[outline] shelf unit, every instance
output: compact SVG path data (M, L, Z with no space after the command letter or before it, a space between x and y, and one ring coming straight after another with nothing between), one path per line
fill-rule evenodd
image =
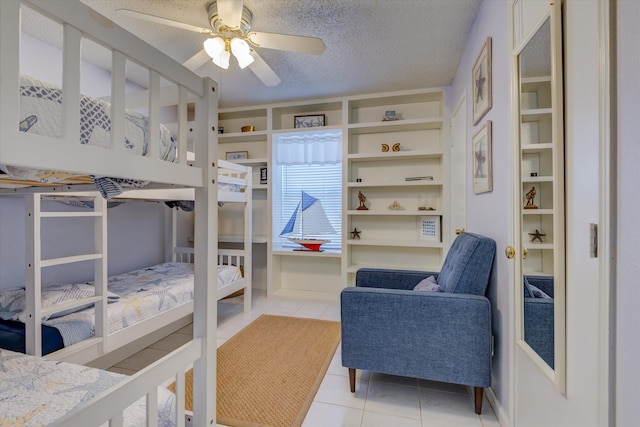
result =
M266 266L256 266L255 261L259 256L254 245L254 272L266 269L267 294L305 292L337 297L341 289L354 283L356 269L363 267L384 267L439 271L449 244L447 232L448 208L447 146L449 115L446 89L438 88L316 100L306 100L252 107L220 110L219 123L225 130L219 137L222 152L247 151L249 157L236 162L254 166L254 241L266 241L266 245L257 245L258 251L266 247ZM342 224L343 234L341 250L329 250L314 253L278 247L271 240L272 179L265 185L259 185L260 168L267 167L270 175L272 168L272 144L274 136L283 133L305 132L310 129L295 129L294 124L295 115L325 115L325 126L321 129L341 131L343 140ZM442 232L440 241L430 241L419 238L417 220L423 216L435 216L440 219ZM369 211L358 210L357 191L365 192ZM382 121L388 110L396 110L398 120ZM360 240L353 240L350 233L354 227L363 232ZM404 178L430 175L431 179L408 181ZM398 201L403 209L391 210L387 207L394 201ZM241 132L242 126L254 126L254 132ZM381 152L382 143L389 145L389 152ZM233 217L221 226L229 225L233 230ZM400 151L393 151L394 143L399 143ZM233 232L226 233L228 240L233 240Z
M254 288L267 289L267 267L266 244L268 240L270 226L270 210L268 184L260 184L261 168L266 168L269 173L269 146L270 142L268 110L267 106L219 110L218 118L218 129L224 131L218 135L221 156L224 158L228 152L247 152L247 158L231 160L237 163L252 166L252 197L253 262L252 269L253 276L252 281ZM219 220L220 240L221 247L234 248L241 244L243 225L242 207L236 204L231 203L223 205L219 212ZM246 132L241 131L244 126L253 126L254 131Z
M449 119L445 101L445 90L437 89L355 97L348 99L346 109L347 141L344 147L346 187L344 193L344 228L346 233L344 267L347 285L353 285L357 268L386 266L392 268L440 270L449 237L441 232L441 241L430 241L419 238L417 218L428 215L438 217L442 231L447 230L448 208L446 174L448 157L445 148ZM365 194L367 210L359 210L358 193ZM389 111L395 111L396 120L382 121ZM353 229L360 230L360 239L352 239ZM391 204L399 202L400 210L391 210ZM418 180L406 181L411 177L426 177Z
M521 193L523 206L521 210L521 228L523 245L528 253L523 261L523 275L554 275L556 253L558 253L556 233L561 230L562 204L563 181L557 166L562 160L562 149L554 139L551 76L523 78L521 82L520 105L520 134L521 140L520 151ZM535 188L535 195L532 203L537 207L533 209L526 209L526 194ZM544 235L539 239L535 238L536 231Z

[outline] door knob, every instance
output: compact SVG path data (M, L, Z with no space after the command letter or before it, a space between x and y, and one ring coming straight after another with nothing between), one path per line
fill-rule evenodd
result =
M511 246L507 246L505 252L507 258L510 259L514 258L514 257L516 253L515 248Z
M522 258L525 259L526 259L528 255L528 252L526 248L527 247L523 247Z
M464 228L459 228L455 229L455 234L458 235L464 232Z

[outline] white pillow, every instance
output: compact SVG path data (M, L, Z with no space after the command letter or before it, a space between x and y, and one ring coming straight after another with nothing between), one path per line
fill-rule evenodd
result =
M443 292L443 288L437 283L435 276L429 276L418 283L412 290L418 291L429 292Z

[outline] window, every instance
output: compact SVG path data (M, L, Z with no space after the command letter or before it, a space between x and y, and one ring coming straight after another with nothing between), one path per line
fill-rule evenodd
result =
M318 215L323 211L334 232L327 231L327 227L314 228L310 226L326 224L324 218L316 217L311 224L305 215L304 237L331 240L323 245L322 249L340 249L342 232L342 133L335 131L321 131L299 132L292 134L273 135L273 191L272 240L275 247L300 248L298 244L289 241L282 233L301 203L303 192L312 197L305 197L305 207L317 198L317 204L312 210ZM290 237L301 237L297 232Z

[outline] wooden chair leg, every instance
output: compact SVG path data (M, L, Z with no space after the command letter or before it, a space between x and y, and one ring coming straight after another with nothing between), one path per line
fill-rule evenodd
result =
M475 413L479 415L481 414L483 399L483 388L481 387L474 387L475 401Z
M356 369L354 368L348 368L349 378L350 387L350 391L353 393L355 393L355 385L356 373Z

